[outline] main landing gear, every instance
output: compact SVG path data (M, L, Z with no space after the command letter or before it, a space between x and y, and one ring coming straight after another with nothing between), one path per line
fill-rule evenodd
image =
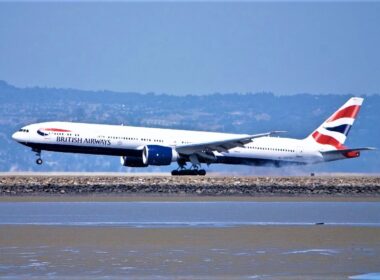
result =
M173 176L205 176L206 174L206 170L202 169L198 169L202 166L199 164L193 164L190 169L186 169L184 165L180 165L178 169L172 171L171 174Z
M34 150L32 151L36 152L36 156L38 157L36 160L36 164L40 165L44 162L43 161L41 157L41 150Z

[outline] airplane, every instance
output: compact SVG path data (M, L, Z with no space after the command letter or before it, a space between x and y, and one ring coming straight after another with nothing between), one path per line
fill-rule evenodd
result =
M352 97L305 139L297 139L277 137L272 137L284 131L274 131L256 134L237 134L181 130L112 125L65 122L46 122L31 124L23 127L12 135L13 140L31 148L37 154L36 164L42 164L41 151L45 151L120 156L122 165L129 167L163 166L170 165L174 162L178 163L178 168L172 171L172 175L206 175L206 170L201 168L201 164L236 164L260 166L267 165L278 167L291 164L301 165L318 163L359 157L361 151L371 150L375 149L370 147L354 148L347 148L344 144L348 134L358 114L364 98Z

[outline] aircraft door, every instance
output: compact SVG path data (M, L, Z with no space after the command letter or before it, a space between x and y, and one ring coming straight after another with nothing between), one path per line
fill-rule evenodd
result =
M297 147L295 153L296 151L296 157L302 157L304 153L304 152L302 147Z

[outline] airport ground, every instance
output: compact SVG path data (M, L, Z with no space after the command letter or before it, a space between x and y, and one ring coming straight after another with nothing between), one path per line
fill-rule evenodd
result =
M174 177L163 174L157 174L121 175L117 173L108 174L104 173L81 174L63 173L50 174L42 173L0 173L0 201L15 200L48 200L57 201L61 200L76 201L97 200L114 201L167 200L259 200L267 201L280 200L330 200L334 201L347 200L380 201L380 176L347 175L347 174L316 176L271 177L235 176L188 176Z

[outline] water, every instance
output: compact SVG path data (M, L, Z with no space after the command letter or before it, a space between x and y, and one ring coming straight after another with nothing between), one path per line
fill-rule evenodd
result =
M74 226L122 226L147 228L152 227L228 227L262 225L312 225L316 223L323 223L327 225L372 226L380 227L380 203L376 202L57 202L34 202L30 203L20 202L11 202L7 203L0 203L0 225L51 225Z
M380 249L380 203L372 202L207 202L4 202L0 203L0 279L379 279ZM315 223L325 223L321 227Z

